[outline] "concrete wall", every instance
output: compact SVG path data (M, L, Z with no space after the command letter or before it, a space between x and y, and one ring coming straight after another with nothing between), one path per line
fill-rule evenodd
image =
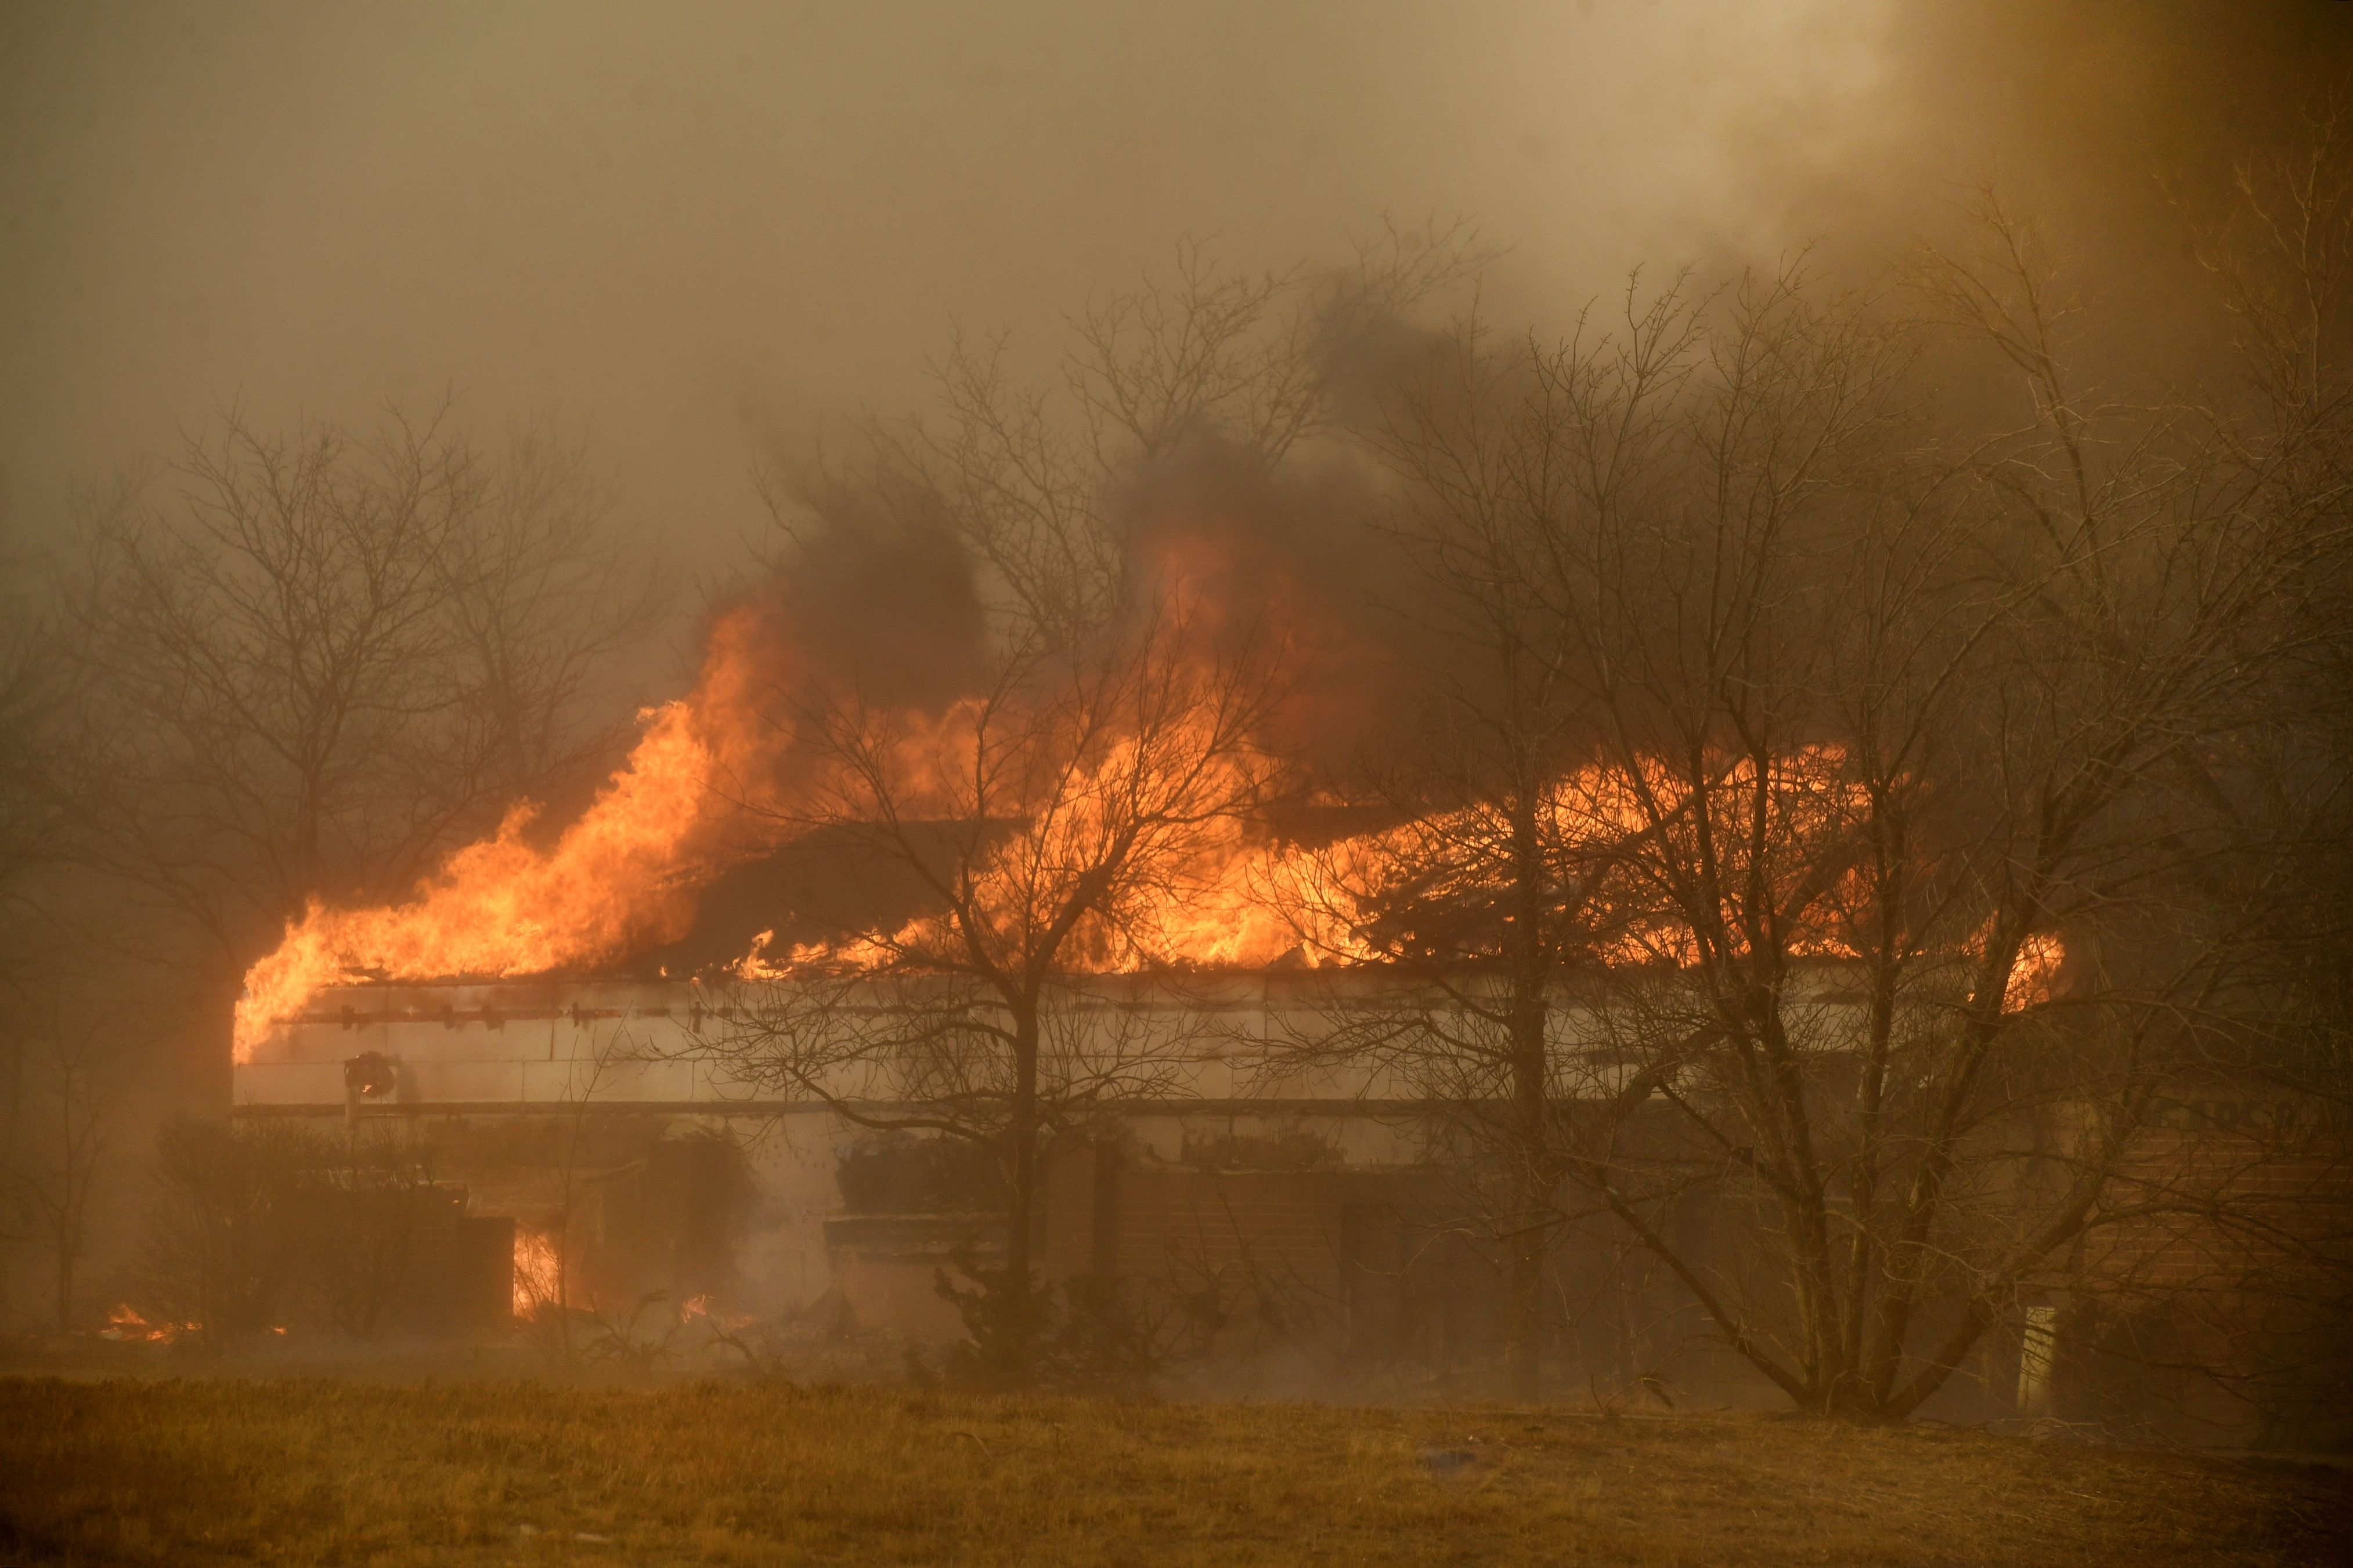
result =
M396 1129L433 1147L438 1176L468 1188L475 1213L513 1217L524 1237L565 1225L579 1260L575 1287L623 1304L647 1290L715 1295L732 1310L947 1341L961 1328L934 1279L960 1249L994 1252L1003 1235L988 1175L969 1170L911 1200L859 1190L848 1172L937 1157L918 1139L878 1135L815 1098L756 1092L705 1048L745 995L685 982L532 981L418 986L366 984L331 988L270 1031L235 1069L235 1103L244 1118L299 1117ZM1065 1014L1095 1043L1145 1031L1183 1060L1166 1097L1130 1103L1050 1151L1039 1219L1039 1258L1049 1275L1107 1277L1165 1308L1196 1315L1219 1346L1241 1357L1316 1359L1322 1367L1404 1360L1434 1368L1478 1361L1501 1326L1493 1268L1445 1218L1454 1194L1422 1163L1421 1111L1401 1079L1365 1068L1275 1067L1354 1007L1385 1005L1382 976L1273 973L1169 982L1109 977ZM347 1093L344 1065L369 1052L391 1064L389 1091L367 1099ZM723 1194L678 1175L720 1146L736 1183ZM1573 1001L1556 1015L1565 1050L1601 1033ZM728 1231L723 1268L689 1242L715 1222ZM1612 1068L1595 1067L1597 1092L1613 1088Z

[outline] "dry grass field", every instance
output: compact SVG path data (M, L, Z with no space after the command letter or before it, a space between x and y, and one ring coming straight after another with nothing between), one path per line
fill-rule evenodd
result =
M1794 1420L1709 1418L1623 1421L1504 1411L1373 1410L1292 1405L1123 1404L929 1394L873 1388L701 1384L625 1390L531 1384L0 1380L0 1559L13 1562L282 1563L1225 1563L2238 1564L2344 1562L2353 1533L2353 1479L2335 1470L2087 1448L1928 1428L1873 1430Z

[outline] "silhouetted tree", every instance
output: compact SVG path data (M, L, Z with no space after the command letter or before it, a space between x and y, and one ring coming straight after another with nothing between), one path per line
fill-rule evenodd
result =
M133 484L87 508L87 562L66 595L82 694L79 729L53 763L79 826L72 845L82 862L161 901L236 963L313 899L403 891L455 842L524 797L574 785L617 732L598 711L603 660L646 631L662 605L661 578L614 541L582 451L531 437L492 453L479 449L438 415L419 423L396 416L370 435L318 423L271 435L234 416L185 447L167 498Z

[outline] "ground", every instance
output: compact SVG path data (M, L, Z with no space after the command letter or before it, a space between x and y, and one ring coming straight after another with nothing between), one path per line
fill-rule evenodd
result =
M1789 1418L1602 1418L1544 1412L1114 1403L717 1382L633 1388L529 1383L0 1379L0 1561L451 1563L563 1562L1786 1563L2267 1563L2340 1561L2353 1534L2353 1477L2338 1469L2074 1446L1927 1427L1867 1428Z

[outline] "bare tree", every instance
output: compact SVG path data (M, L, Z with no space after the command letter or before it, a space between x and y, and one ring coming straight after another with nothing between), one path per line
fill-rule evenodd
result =
M2261 774L2261 787L2243 792L2242 808L2266 815L2282 854L2274 865L2272 980L2295 1022L2277 1065L2297 1064L2300 1086L2344 1103L2353 1054L2343 1047L2346 960L2353 942L2341 890L2353 872L2353 432L2347 418L2353 381L2348 300L2353 300L2353 115L2343 89L2306 107L2305 135L2266 158L2243 160L2233 172L2232 201L2200 225L2200 258L2214 277L2233 324L2254 416L2217 418L2211 438L2230 460L2235 479L2273 519L2284 567L2263 625L2284 653L2265 711L2273 720L2232 758L2241 784Z
M70 594L76 648L90 691L81 731L64 757L86 862L153 895L234 962L314 898L401 891L454 841L524 796L567 785L610 739L595 719L593 682L603 658L646 629L660 604L659 580L617 550L579 450L527 439L497 455L481 453L438 416L418 422L395 416L368 436L319 424L273 436L233 415L184 450L175 495L158 504L137 484L88 507L88 564Z
M616 1173L611 1164L595 1165L597 1096L630 1062L641 1059L640 1047L624 1036L602 1037L585 1064L575 1055L561 1098L565 1110L557 1134L561 1148L551 1159L556 1179L543 1227L518 1233L516 1289L549 1352L567 1360L583 1348L575 1342L575 1316L584 1309L575 1299L575 1287L581 1270L586 1212ZM592 1295L585 1309L609 1339L614 1333Z
M0 1194L10 1217L2 1235L47 1254L53 1321L61 1334L74 1326L81 1275L91 1250L93 1205L140 1056L153 1032L146 1013L116 975L91 973L94 934L110 914L76 884L72 870L71 811L55 763L74 704L84 697L60 629L46 563L28 563L0 605L0 1075L6 1133L0 1141Z
M1719 299L1631 313L1625 334L1493 359L1464 395L1412 404L1379 435L1416 507L1479 547L1429 556L1525 662L1493 661L1472 680L1493 736L1541 737L1526 766L1491 771L1361 853L1380 873L1345 885L1365 942L1391 921L1452 975L1420 1004L1341 1029L1323 1048L1374 1051L1453 1096L1467 1125L1492 1115L1506 1151L1541 1132L1522 1195L1561 1178L1562 1219L1605 1218L1659 1260L1736 1353L1806 1409L1900 1415L1939 1391L1994 1324L2088 1279L2086 1259L2158 1215L2216 1215L2228 1180L2165 1170L2149 1135L2158 1109L2212 1071L2244 1000L2256 907L2233 884L2262 849L2224 761L2246 742L2281 647L2272 607L2313 536L2223 439L2173 408L2086 405L2070 384L2064 312L2026 229L1988 205L1982 258L1931 257L1912 279L1929 317L1989 347L2025 385L2026 423L1956 453L1924 447L1909 376L1914 325L1869 298L1825 298L1791 279L1749 280ZM1527 727L1529 668L1561 696L1546 731ZM1532 918L1507 938L1460 939L1494 907ZM1714 1214L1712 1244L1676 1217Z
M1936 312L1993 348L2025 382L2031 421L1955 460L1914 470L1886 444L1894 343L1779 289L1739 299L1691 420L1694 497L1667 516L1599 520L1576 572L1599 631L1590 653L1610 716L1605 818L1632 810L1629 885L1662 917L1648 942L1660 968L1623 970L1603 1018L1617 1059L1565 1161L1577 1185L1672 1268L1732 1348L1805 1408L1902 1415L1940 1390L1992 1325L2067 1277L2102 1232L2214 1198L2142 1159L2154 1107L2208 1055L2243 935L2212 893L2234 832L2205 760L2242 725L2264 650L2247 637L2279 579L2274 521L2242 487L2217 486L2211 456L2168 409L2084 405L2068 382L2063 313L2025 228L1985 208L1986 260L1931 258L1916 280ZM1761 1250L1704 1257L1674 1237L1666 1215L1698 1194L1760 1222Z
M1333 419L1345 368L1338 342L1364 313L1396 310L1463 273L1469 252L1459 230L1386 235L1339 273L1236 276L1182 250L1173 278L1095 304L1079 316L1059 389L1025 388L1011 374L1005 341L957 340L938 373L942 405L934 418L869 424L855 464L802 470L768 486L786 538L806 546L810 515L826 526L946 540L974 569L989 627L973 675L946 707L869 702L848 670L794 699L795 728L816 784L774 814L786 833L826 832L904 878L930 911L912 923L843 923L828 950L843 974L804 962L718 1036L717 1046L752 1081L820 1096L867 1126L922 1129L981 1143L1002 1160L1008 1203L1001 1372L1028 1376L1036 1332L1032 1248L1041 1140L1080 1124L1095 1106L1176 1087L1186 1043L1133 1015L1097 1005L1091 975L1166 958L1166 923L1240 834L1240 820L1267 785L1256 742L1274 704L1266 629L1208 617L1181 567L1140 550L1118 507L1122 481L1189 441L1215 442L1266 469Z
M93 1020L69 1023L52 1018L32 1026L8 1028L9 1081L7 1152L0 1161L0 1185L14 1214L13 1231L47 1253L52 1266L52 1304L56 1331L66 1334L75 1327L81 1265L89 1255L93 1197L110 1152L110 1140L123 1091L119 1057Z
M67 862L69 815L55 775L54 758L77 694L72 664L62 643L47 563L0 540L0 568L7 578L0 592L0 1015L32 1004L41 981L40 965L27 963L30 933L44 924L44 906L54 875Z
M1670 453L1653 412L1688 380L1699 319L1675 288L1645 302L1630 289L1620 337L1587 325L1612 352L1589 353L1584 331L1559 348L1491 341L1475 319L1459 322L1420 368L1382 399L1366 437L1406 492L1397 533L1415 568L1413 605L1395 607L1419 629L1423 658L1396 705L1419 710L1411 752L1364 774L1357 790L1399 820L1369 841L1345 840L1317 857L1316 873L1280 890L1310 936L1346 933L1329 957L1378 963L1406 981L1382 1006L1340 1005L1306 1037L1284 1041L1272 1064L1282 1072L1309 1058L1377 1061L1445 1114L1443 1163L1466 1179L1471 1208L1506 1257L1505 1373L1514 1398L1539 1398L1546 1253L1558 1228L1553 1121L1564 1089L1554 1063L1564 984L1603 964L1623 931L1609 896L1617 837L1577 809L1572 781L1588 756L1599 717L1577 660L1578 641L1548 583L1557 529L1580 506L1616 508L1659 481L1658 461ZM1594 438L1610 427L1635 433L1620 449L1603 453Z
M1248 743L1262 714L1264 685L1254 667L1206 662L1172 611L1091 654L1052 650L1033 640L1005 649L989 690L934 721L832 700L804 710L804 741L823 777L786 826L831 835L873 874L892 874L916 892L923 911L912 920L839 921L829 943L779 967L711 1033L710 1044L748 1085L821 1099L859 1126L936 1132L988 1149L1004 1171L1006 1222L1002 1287L995 1292L994 1372L1018 1381L1029 1376L1036 1333L1034 1244L1042 1148L1111 1105L1181 1090L1187 1032L1098 998L1102 971L1145 966L1166 955L1166 923L1206 875L1204 847L1229 834L1258 797L1262 777Z

